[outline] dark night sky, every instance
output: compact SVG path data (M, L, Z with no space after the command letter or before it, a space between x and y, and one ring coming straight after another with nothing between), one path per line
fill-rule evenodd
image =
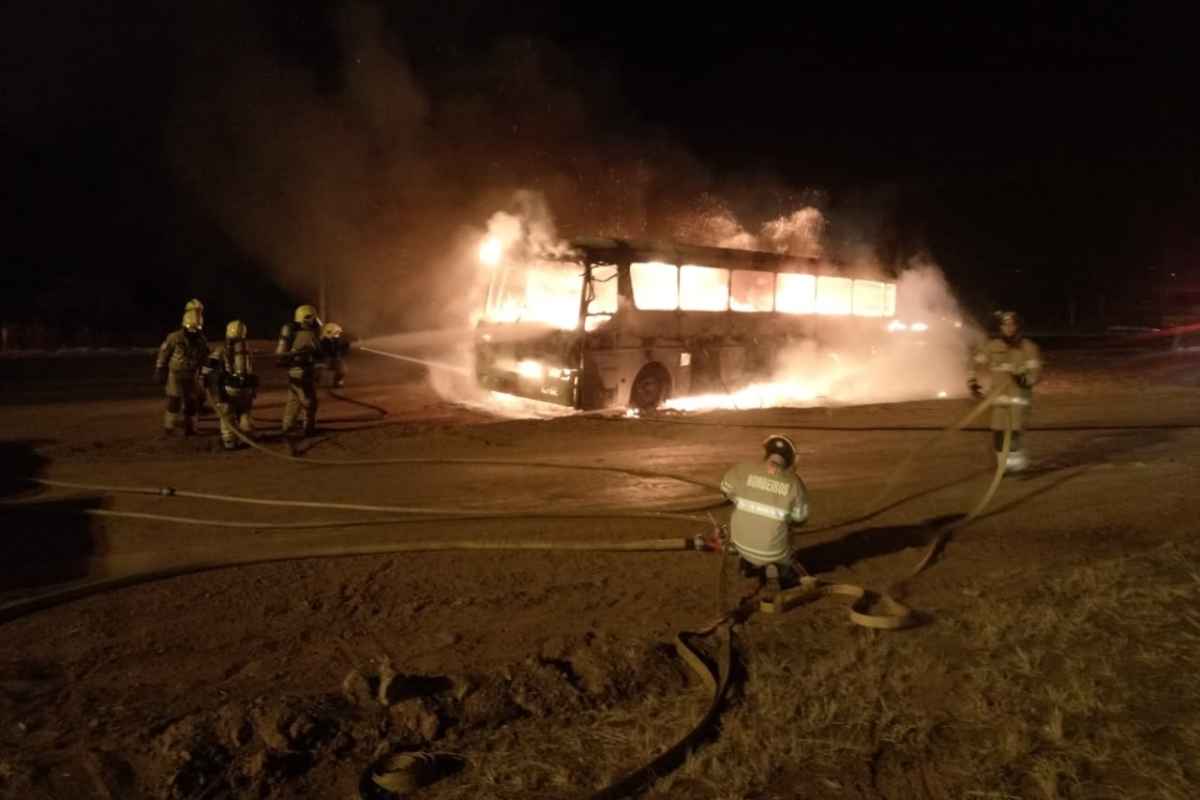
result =
M972 18L961 6L917 6L877 12L840 3L783 18L760 7L683 5L666 14L651 4L512 5L462 0L440 4L367 3L386 50L408 67L424 104L418 153L443 165L453 161L456 136L495 142L496 160L546 158L548 176L575 171L587 183L610 164L670 163L642 193L715 192L745 218L784 212L790 200L819 197L831 221L871 219L868 235L884 256L899 257L927 248L970 302L1026 305L1045 320L1061 317L1066 294L1074 292L1086 315L1110 282L1175 273L1200 281L1200 162L1192 60L1185 20L1131 13L1126 6L1014 3ZM26 5L2 11L10 37L5 134L15 177L10 213L23 231L10 255L10 276L22 276L0 305L0 317L28 317L30 308L114 328L132 317L173 318L185 297L200 293L228 306L279 301L269 273L274 257L223 224L219 206L186 188L171 163L170 122L214 73L239 67L237 42L253 38L275 63L307 77L313 98L338 97L350 84L348 47L335 3L251 3L252 12L221 12L225 5L138 1L88 4L84 10ZM486 175L447 191L446 208L468 196L503 190L533 171L499 165L493 186ZM244 161L239 128L214 124L210 140ZM523 63L513 52L539 54L531 86L512 65ZM398 201L388 224L404 226L420 200ZM206 266L218 264L241 288L226 289ZM618 193L595 200L599 206L632 202Z

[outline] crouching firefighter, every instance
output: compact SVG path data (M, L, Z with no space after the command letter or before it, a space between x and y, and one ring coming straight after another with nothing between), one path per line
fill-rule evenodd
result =
M1026 419L1032 408L1032 389L1040 379L1042 365L1040 351L1036 344L1023 336L1020 319L1016 312L1006 311L996 314L999 325L999 335L991 338L978 349L974 356L973 371L967 385L974 397L983 398L984 392L979 380L984 369L990 373L989 393L994 393L991 422L994 449L998 461L1003 450L1004 435L1010 424L1012 429L1009 453L1003 468L1010 473L1024 470L1028 464L1023 433Z
M290 433L299 418L304 437L315 434L317 408L316 381L315 374L321 358L320 337L321 323L313 306L303 305L296 308L293 324L283 326L275 350L280 366L288 368L289 384L289 393L282 420L282 431L285 435Z
M182 328L170 333L159 348L156 364L156 381L166 389L166 409L163 422L165 435L170 435L175 428L182 426L185 435L194 435L197 411L197 377L209 354L209 348L201 329L202 323L199 314L192 308L183 313Z
M782 434L774 434L763 440L764 456L761 461L740 463L729 470L722 479L721 490L736 506L730 522L732 544L738 553L742 574L748 576L764 576L771 590L776 591L794 584L797 577L791 543L789 525L806 522L808 515L807 489L795 470L796 449L791 440Z
M320 337L320 348L326 367L332 374L332 385L335 389L344 387L346 371L344 360L350 346L344 337L344 329L337 323L329 322L322 325Z
M204 370L205 384L215 402L220 422L222 445L227 450L235 450L243 445L237 434L238 429L245 435L251 435L254 429L251 414L259 380L253 369L252 356L247 340L247 327L242 321L234 320L227 324L224 344L217 347L210 356Z

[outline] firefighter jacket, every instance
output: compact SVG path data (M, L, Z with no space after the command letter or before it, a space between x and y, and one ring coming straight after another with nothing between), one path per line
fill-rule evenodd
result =
M1040 380L1042 365L1039 347L1034 342L1022 337L1017 343L1011 345L1002 338L996 337L990 339L975 352L973 376L978 382L984 369L990 372L990 392L998 392L993 403L998 407L1011 406L1021 408L1030 407L1032 400L1032 387Z
M744 559L752 564L761 565L788 560L791 555L789 524L802 524L808 517L807 492L802 480L793 472L781 469L774 474L769 471L767 463L763 461L738 464L729 470L722 479L721 489L735 504L736 508L731 518L731 536L734 544Z
M171 372L193 374L202 368L209 354L209 347L202 331L188 335L183 328L170 332L159 349L156 364L157 369L169 368Z

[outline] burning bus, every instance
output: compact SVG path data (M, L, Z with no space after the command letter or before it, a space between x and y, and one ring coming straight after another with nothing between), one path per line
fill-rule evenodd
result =
M482 314L475 333L477 379L484 389L581 409L620 407L651 409L677 398L710 393L730 393L778 373L780 355L792 344L861 335L864 340L911 327L896 318L896 281L849 273L821 259L724 248L599 239L574 241L564 255L540 256L505 253L490 239L479 252L491 273Z

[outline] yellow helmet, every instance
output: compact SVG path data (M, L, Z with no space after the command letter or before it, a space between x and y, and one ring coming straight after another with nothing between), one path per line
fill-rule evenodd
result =
M194 309L189 309L184 312L182 319L182 327L188 331L199 331L202 327L203 323L199 312Z
M194 310L202 315L204 310L204 304L199 298L193 298L186 303L185 310Z
M318 322L317 315L317 311L315 307L311 305L302 305L296 308L294 316L294 322L300 324L313 324Z
M342 336L344 332L342 327L338 323L330 322L324 325L321 332L321 337L330 339L334 338L338 338Z
M233 320L228 323L226 327L225 336L227 340L241 340L246 338L247 334L247 328L245 324L239 320Z

